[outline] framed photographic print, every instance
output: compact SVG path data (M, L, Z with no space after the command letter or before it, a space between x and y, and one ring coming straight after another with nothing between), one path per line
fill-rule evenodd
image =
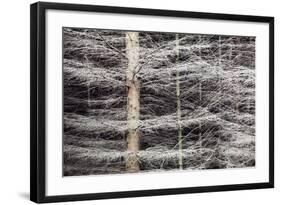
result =
M274 188L274 17L238 15L117 7L39 2L31 5L31 187L31 200L38 203L47 202L100 199L234 190Z

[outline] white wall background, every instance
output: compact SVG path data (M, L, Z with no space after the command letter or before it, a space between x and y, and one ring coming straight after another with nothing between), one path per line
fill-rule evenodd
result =
M1 141L0 152L0 204L32 204L29 200L29 4L35 1L10 0L1 2L0 11L0 21L1 25L0 38L0 91L1 95L0 104L0 137ZM195 0L191 1L175 0L170 1L158 0L136 0L132 1L128 0L86 0L82 1L68 0L60 0L60 2L94 4L118 6L137 7L194 11L226 13L254 15L266 15L275 17L275 91L275 143L276 189L256 190L212 193L165 196L119 199L105 200L96 201L72 202L66 204L98 204L103 205L112 204L121 205L132 204L136 205L143 204L201 204L216 205L225 204L229 205L236 204L279 204L281 192L281 167L280 159L281 153L281 142L280 138L281 132L281 109L279 105L281 104L281 95L278 91L281 86L281 72L279 69L281 61L278 57L280 54L281 16L280 7L277 0L235 0L231 1L221 0Z

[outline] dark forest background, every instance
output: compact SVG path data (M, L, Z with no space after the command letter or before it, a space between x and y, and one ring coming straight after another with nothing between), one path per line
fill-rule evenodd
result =
M154 171L179 169L179 148L177 116L176 75L179 74L182 136L183 169L205 169L238 168L255 166L255 37L193 34L178 34L179 45L176 46L176 34L172 33L146 32L139 32L139 71L136 76L140 81L140 120L138 129L140 134L139 151L137 155L140 171ZM126 70L128 62L126 58L125 31L70 28L63 28L63 39L64 109L64 176L116 173L127 173L125 163L127 152L126 140L127 132L127 103Z

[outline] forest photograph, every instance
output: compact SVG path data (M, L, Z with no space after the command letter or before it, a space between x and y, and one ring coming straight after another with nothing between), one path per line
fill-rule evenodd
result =
M72 176L139 173L169 171L185 171L219 169L248 168L255 167L255 82L256 40L255 36L243 36L208 34L113 30L107 29L62 27L63 47L63 148L63 176Z

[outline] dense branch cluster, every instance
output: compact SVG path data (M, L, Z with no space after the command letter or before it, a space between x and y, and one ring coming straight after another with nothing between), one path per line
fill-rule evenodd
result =
M140 82L140 121L139 125L140 139L140 150L137 154L141 170L145 171L154 170L170 170L178 168L178 146L176 105L176 71L180 74L181 123L183 135L183 162L184 169L205 169L247 167L255 165L255 37L248 37L188 34L179 34L179 59L176 58L175 33L139 32L140 60L139 64L135 70L135 76ZM127 153L126 148L127 120L126 105L127 101L126 70L128 60L126 56L125 31L117 31L89 29L63 28L64 50L64 64L63 68L64 78L64 175L80 175L114 173L126 172L124 162Z

